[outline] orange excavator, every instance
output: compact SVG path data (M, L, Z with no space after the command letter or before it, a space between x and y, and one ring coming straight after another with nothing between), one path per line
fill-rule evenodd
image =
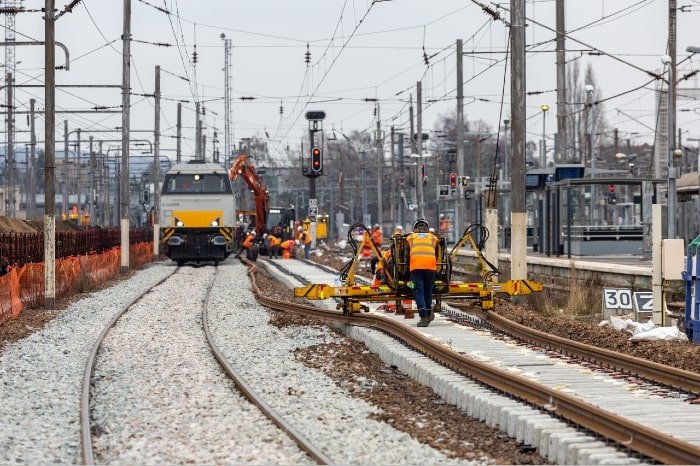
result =
M246 183L253 193L255 202L255 228L257 237L260 239L265 232L267 220L270 208L269 203L269 194L264 181L262 177L258 175L254 166L249 160L248 154L241 154L236 158L228 172L229 179L233 182L240 176Z

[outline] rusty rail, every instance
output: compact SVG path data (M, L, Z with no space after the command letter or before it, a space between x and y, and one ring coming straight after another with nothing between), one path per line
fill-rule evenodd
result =
M700 464L700 448L610 412L566 394L480 362L465 355L457 353L410 327L382 316L369 314L345 316L338 312L324 310L301 304L278 300L263 295L255 283L255 266L251 265L250 274L254 293L261 304L279 311L291 311L302 315L380 330L389 334L422 353L456 372L516 398L546 410L557 416L597 433L622 445L665 464Z

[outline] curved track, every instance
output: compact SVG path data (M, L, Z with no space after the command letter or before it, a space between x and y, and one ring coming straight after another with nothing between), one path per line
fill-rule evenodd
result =
M304 451L319 464L334 464L329 458L271 408L247 383L223 355L214 340L210 331L208 321L208 304L212 288L216 280L216 274L207 289L202 308L203 327L208 344L215 358L227 375L246 398L260 409L276 426L282 430ZM84 373L81 393L80 412L81 457L84 465L93 466L95 462L93 447L90 412L90 389L92 376L99 350L106 336L124 314L148 293L174 275L180 267L176 267L169 275L141 293L118 312L101 332L91 350Z
M380 330L400 340L420 352L460 374L482 383L492 388L539 407L571 422L663 463L672 464L700 464L700 447L696 446L615 414L562 392L532 381L521 376L504 371L454 351L413 328L380 315L368 314L345 316L340 312L329 311L306 305L270 298L261 293L255 282L255 266L250 271L254 293L261 304L279 311L291 311L302 315Z

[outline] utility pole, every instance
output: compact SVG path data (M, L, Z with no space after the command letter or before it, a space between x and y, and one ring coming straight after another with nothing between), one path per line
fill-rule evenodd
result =
M415 133L414 122L414 111L412 95L411 93L410 98L409 110L410 128L410 133L409 137L411 148L411 154L415 154L418 152L416 148L416 141L414 138Z
M526 94L525 17L525 0L510 0L511 12L511 146L512 161L511 170L511 203L512 207L511 220L512 235L511 254L511 280L527 279L527 253L526 232L527 222L525 182L526 111Z
M62 218L68 219L69 188L69 183L70 177L68 169L69 145L69 141L68 120L64 120L64 146L63 169L63 181L64 181L62 201Z
M234 135L233 130L233 122L232 113L233 109L232 100L232 73L231 50L232 40L226 38L222 32L221 37L224 41L224 46L225 62L224 66L225 82L225 117L224 136L225 160L228 161L228 159L232 154L232 143Z
M668 151L668 183L667 206L667 237L671 239L676 238L676 220L677 216L676 207L676 179L678 176L675 158L676 96L676 67L677 63L676 50L677 24L676 25L677 4L677 0L669 0L668 39L668 46L670 59L669 70L668 107L668 127L667 131Z
M403 189L405 187L404 158L404 134L399 132L398 137L398 142L399 174L398 178L400 179L401 183L401 189L399 193L399 197L398 202L399 205L398 216L399 217L398 224L404 226L405 222L405 209L403 199L405 195Z
M129 244L129 184L130 112L130 52L131 30L131 0L123 0L123 58L122 95L122 136L120 186L120 198L121 214L120 218L121 236L121 272L126 274L129 270Z
M196 115L195 124L195 159L199 160L201 152L201 132L200 109L200 103L196 101L195 106L195 111Z
M160 225L159 227L160 203L160 116L161 100L160 77L160 65L155 65L155 89L154 93L155 101L154 143L153 180L154 185L153 206L153 253L156 259L159 257Z
M77 136L76 152L75 159L76 161L75 166L77 170L76 183L77 200L78 216L78 221L80 224L80 214L82 211L82 204L81 200L82 188L82 180L81 173L82 169L81 152L81 129L79 128L76 130Z
M457 155L457 172L458 176L466 176L464 153L464 127L463 102L464 98L463 91L463 43L462 39L458 39L456 43L456 56L457 62L456 66L457 78L457 94L456 123L457 139L456 143ZM459 236L464 231L465 209L465 201L463 193L466 189L466 185L457 189L457 196L454 217L455 241L457 241Z
M45 77L45 119L44 130L45 152L44 165L45 177L44 186L45 190L44 229L44 309L51 310L55 308L55 177L55 29L55 0L45 0L44 23L45 28L44 47L45 59L44 63Z
M7 143L6 166L7 185L9 189L6 193L6 199L9 200L8 208L8 217L15 218L15 168L14 145L14 126L13 87L13 75L9 71L6 75L7 103Z
M416 85L417 89L417 113L416 118L417 134L415 135L418 158L418 174L416 182L417 190L418 206L419 218L425 218L425 208L422 171L423 166L422 143L422 82L418 81Z
M382 192L383 170L384 163L383 144L383 140L381 132L380 105L378 101L376 105L377 113L377 132L376 136L378 168L377 187L377 222L381 230L383 226L383 197Z
M181 150L182 128L182 103L178 102L177 106L176 141L176 163L179 164L181 163Z
M395 130L394 126L391 126L390 133L390 147L391 169L391 193L390 197L391 207L390 215L392 223L396 221L396 196L397 190L398 178L396 170L395 149ZM393 231L394 225L390 226L392 232Z
M557 90L557 132L556 147L555 164L571 162L568 149L567 128L566 89L566 47L565 42L566 38L565 21L565 0L556 0L556 64L557 72L556 76Z
M34 219L36 214L36 195L37 191L36 186L37 164L36 157L36 145L37 143L35 129L35 107L36 101L33 97L30 101L30 155L28 181L29 186L27 207L28 211L27 215L29 219Z
M89 153L90 161L89 165L90 169L89 174L89 196L86 197L86 203L89 198L88 211L91 225L96 224L95 215L95 202L97 195L96 182L96 178L95 174L97 170L95 153L94 150L94 137L89 135Z

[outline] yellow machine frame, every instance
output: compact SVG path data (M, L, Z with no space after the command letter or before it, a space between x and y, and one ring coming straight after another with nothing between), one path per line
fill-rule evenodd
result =
M509 280L501 283L495 282L498 272L484 257L472 234L478 229L488 236L488 231L480 225L470 225L448 255L446 251L444 238L440 238L437 252L438 270L434 291L436 303L434 309L439 310L443 297L470 299L478 300L483 310L493 309L495 293L503 293L512 296L520 296L542 291L543 287L541 283L530 280ZM398 280L397 265L407 267L407 264L394 260L392 273L387 273L387 284L378 286L356 285L355 274L360 258L362 248L357 246L351 234L353 230L360 227L364 228L363 239L370 239L368 229L362 225L352 225L348 236L355 251L353 259L344 268L343 286L333 286L325 284L312 284L294 289L294 296L314 300L337 298L341 300L337 307L347 314L369 310L363 302L395 302L397 309L401 309L401 302L405 299L413 299L413 292L407 282ZM456 258L458 252L468 241L476 254L481 266L483 280L479 282L450 282L452 261ZM384 270L389 271L390 264L386 262L375 245L371 241L367 241L370 245L372 252L382 263ZM391 238L395 250L407 247L406 236Z

